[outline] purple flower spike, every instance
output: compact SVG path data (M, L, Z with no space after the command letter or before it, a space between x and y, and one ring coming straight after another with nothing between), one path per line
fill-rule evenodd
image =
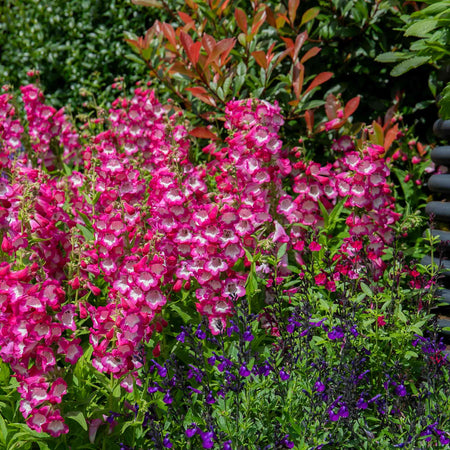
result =
M344 333L341 327L333 327L332 332L331 330L328 334L328 337L330 340L341 339L344 337Z

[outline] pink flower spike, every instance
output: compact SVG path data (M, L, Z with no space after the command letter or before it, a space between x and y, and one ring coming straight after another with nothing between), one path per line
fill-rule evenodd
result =
M275 226L275 230L271 237L272 237L273 242L286 243L290 241L289 237L286 233L283 227L276 221L274 221Z
M316 242L314 241L312 241L309 246L309 250L314 252L316 251L320 251L322 248L322 246Z

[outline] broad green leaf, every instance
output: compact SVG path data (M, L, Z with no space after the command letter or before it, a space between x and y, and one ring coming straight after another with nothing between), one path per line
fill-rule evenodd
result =
M327 230L328 227L329 221L329 215L327 210L323 204L319 199L318 202L324 221L324 226Z
M369 286L362 282L361 283L361 288L364 293L370 298L374 297L373 296L373 292L370 288Z
M286 252L287 247L287 243L283 243L280 247L277 252L277 260L281 260L285 254Z
M412 55L408 53L398 52L386 52L379 55L375 58L375 61L383 63L392 63L407 59Z
M193 319L193 317L189 314L182 310L179 306L174 303L170 303L169 305L171 309L177 313L180 316L184 323L192 323Z
M86 241L93 241L94 239L94 234L88 229L84 226L80 224L77 224L76 226L81 232Z
M431 19L425 19L414 23L407 28L405 32L405 36L426 37L429 32L433 30L437 27L439 23L438 19L433 18Z
M393 68L391 72L391 76L395 76L394 77L402 75L410 70L418 67L430 61L431 57L429 56L415 56L411 58L401 62Z

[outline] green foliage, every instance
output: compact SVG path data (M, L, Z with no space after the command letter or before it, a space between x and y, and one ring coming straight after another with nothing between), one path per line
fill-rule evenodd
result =
M114 0L106 2L92 0L72 1L52 0L43 2L38 0L23 1L17 0L6 0L0 4L0 77L2 84L9 83L16 88L29 82L26 72L32 70L40 70L40 81L49 99L57 107L68 105L79 107L87 99L79 96L82 89L92 92L99 103L107 103L113 101L116 95L110 87L116 77L125 77L125 82L132 83L145 77L145 67L124 57L126 46L123 40L124 30L134 30L140 32L153 21L153 12L133 5L130 0Z
M450 63L450 53L449 49L450 41L450 1L446 0L434 1L436 0L424 0L425 7L415 12L409 16L405 14L402 18L405 23L403 27L405 37L412 37L417 38L411 44L409 50L405 50L401 52L388 52L380 55L375 59L379 62L397 62L397 65L392 69L391 74L394 77L402 75L417 67L427 64L431 64L438 69L443 68ZM443 119L450 119L450 104L449 89L450 83L447 83L444 93L439 102L440 110L440 114Z

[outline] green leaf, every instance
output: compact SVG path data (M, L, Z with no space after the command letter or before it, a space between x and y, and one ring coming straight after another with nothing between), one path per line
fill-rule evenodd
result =
M329 221L329 215L327 210L323 204L319 199L318 202L324 221L324 226L327 230L328 227Z
M370 288L369 286L362 282L361 283L361 288L364 293L370 298L373 298L373 292Z
M8 365L2 361L0 361L0 385L7 385L10 379L10 371Z
M277 252L277 259L278 261L281 260L286 253L287 245L287 243L283 243L280 247Z
M169 305L171 309L177 313L180 316L184 323L192 323L193 319L193 317L189 314L186 312L176 304L174 303L170 303Z
M302 17L300 25L301 26L306 23L312 20L319 14L320 10L320 8L318 7L314 7L309 9L302 15Z
M447 84L443 91L441 95L441 98L438 103L440 108L439 110L439 114L442 119L446 120L450 119L450 83L447 83Z
M84 226L80 224L77 224L76 226L81 232L86 241L93 241L94 239L94 235L89 229Z
M439 20L433 18L431 19L425 19L414 23L407 28L405 32L405 36L426 37L428 33L436 28L439 24Z
M431 57L429 56L415 56L411 58L401 62L393 68L391 72L391 76L395 76L394 77L402 75L410 70L418 67L430 61Z
M407 59L412 55L408 53L398 52L386 52L379 55L375 58L375 61L383 63L392 63Z
M8 432L5 421L4 420L0 414L0 442L4 444L6 444L6 440L7 438Z
M83 430L87 431L88 427L84 416L82 412L80 411L70 411L65 414L65 417L69 418L77 422L83 429Z

